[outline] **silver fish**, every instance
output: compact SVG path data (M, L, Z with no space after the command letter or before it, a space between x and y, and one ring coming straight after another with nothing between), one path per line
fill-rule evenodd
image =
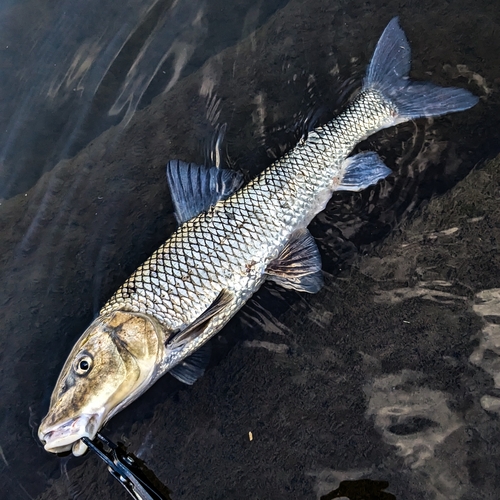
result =
M348 157L355 145L374 132L414 118L435 116L468 109L479 100L465 89L441 88L430 83L409 81L410 47L396 17L387 26L378 43L360 92L343 113L327 124L314 130L292 150L243 188L240 174L231 171L172 161L168 164L167 175L180 227L149 259L134 272L102 309L99 316L82 335L69 355L54 389L48 413L40 425L39 437L48 452L71 450L77 456L87 448L80 440L84 436L93 438L106 421L140 395L167 371L190 385L202 374L206 365L205 343L224 326L266 280L272 280L287 288L314 293L322 287L321 261L317 247L306 227L318 212L322 211L335 190L358 191L384 178L391 172L374 152Z

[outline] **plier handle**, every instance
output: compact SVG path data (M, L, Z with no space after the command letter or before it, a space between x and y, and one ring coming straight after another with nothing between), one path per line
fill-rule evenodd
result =
M137 459L107 438L98 433L92 442L88 437L83 437L82 440L87 447L99 456L106 464L111 475L116 478L132 497L137 500L168 500L168 497L159 493L149 482Z

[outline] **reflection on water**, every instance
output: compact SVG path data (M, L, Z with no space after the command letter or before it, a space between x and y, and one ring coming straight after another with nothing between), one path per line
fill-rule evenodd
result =
M339 194L310 226L322 253L327 284L317 296L306 296L266 285L214 341L214 358L205 376L189 389L166 376L141 399L111 421L106 432L142 459L172 491L173 498L349 498L498 499L500 466L497 319L500 168L492 164L467 176L473 167L498 153L499 129L498 8L489 1L417 4L309 1L269 2L167 1L129 2L4 2L0 8L0 130L0 315L1 403L0 472L8 499L125 498L125 493L110 481L103 465L88 457L59 459L44 452L34 432L46 410L51 390L69 349L103 303L129 275L176 227L163 170L170 157L202 163L205 148L227 123L221 160L251 177L292 145L307 116L322 123L331 117L359 85L376 40L389 19L399 13L414 52L413 76L418 79L470 88L482 101L474 110L433 121L422 120L378 133L359 148L378 151L395 174L379 185L360 194Z
M61 159L72 156L92 139L114 124L126 125L139 107L143 107L159 94L168 92L179 80L198 68L212 55L262 23L283 1L277 0L256 6L243 1L241 5L226 6L219 22L232 15L232 23L226 27L224 37L213 23L214 13L206 13L208 6L205 0L182 1L160 0L127 0L118 7L113 3L92 0L76 6L63 0L42 6L34 2L5 9L0 20L6 65L2 93L0 125L5 132L0 139L0 200L29 189L42 173L49 170ZM113 133L120 134L120 127ZM27 22L30 30L24 29Z
M492 377L494 382L494 387L491 391L491 394L486 394L481 397L481 406L487 411L500 414L500 324L499 320L500 316L500 289L489 289L476 294L476 301L473 307L474 312L484 318L485 323L479 336L479 345L470 356L470 362L480 367Z
M73 6L66 2L54 2L43 9L39 6L27 4L23 10L19 5L3 13L2 23L5 43L14 53L14 62L23 61L22 67L18 64L12 65L3 91L7 98L3 103L2 121L6 134L2 136L0 160L6 170L2 169L2 186L0 197L4 198L28 189L43 171L74 150L82 124L85 120L93 99L103 79L128 39L156 2L138 2L132 0L124 3L119 10L111 4L93 1ZM27 23L30 27L23 36L20 31ZM40 151L49 145L53 151ZM53 134L54 139L48 140L47 136Z
M422 374L405 370L399 374L381 377L373 381L372 385L368 387L369 399L367 415L374 417L375 428L381 433L384 441L397 448L396 453L404 458L406 464L412 469L422 468L435 454L435 448L447 438L450 434L463 425L459 418L451 412L448 406L448 395L441 391L434 391L421 386ZM436 471L437 476L441 476L441 471Z
M436 499L458 499L463 497L462 485L468 482L466 464L455 460L450 464L448 456L437 450L450 435L464 425L461 417L450 409L449 404L450 397L446 392L433 390L426 387L421 373L404 370L398 374L385 376L375 379L367 389L369 399L367 412L367 416L374 417L374 424L384 442L396 448L396 454L402 457L406 466L413 471L415 481L423 481Z

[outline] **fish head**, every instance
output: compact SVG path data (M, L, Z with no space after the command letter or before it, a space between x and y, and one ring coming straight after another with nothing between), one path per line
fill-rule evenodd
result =
M87 448L80 438L87 437L92 440L107 420L139 396L153 383L164 352L164 338L160 324L151 316L121 311L117 311L98 317L86 330L75 345L66 361L57 381L51 397L49 410L39 427L38 436L47 451L57 453L71 450L77 456L83 454Z

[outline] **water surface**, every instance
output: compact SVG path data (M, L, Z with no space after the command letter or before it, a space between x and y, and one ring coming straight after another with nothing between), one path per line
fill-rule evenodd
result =
M331 2L326 0L222 3L217 1L129 2L122 4L110 2L8 2L0 10L1 125L0 162L1 386L1 476L8 499L127 498L95 457L60 458L47 454L36 439L36 428L45 413L55 380L70 348L100 308L125 279L176 228L163 165L171 158L204 163L216 129L227 123L222 160L251 178L294 144L308 115L321 124L338 112L358 88L381 31L394 15L399 15L413 50L413 78L469 88L481 101L470 111L429 121L421 120L380 132L358 147L378 152L395 174L362 194L338 194L310 226L321 250L326 283L322 292L310 297L266 284L213 342L214 357L205 376L190 388L167 376L109 423L105 432L142 458L172 492L172 498L298 498L498 499L498 338L500 190L499 164L483 165L499 153L499 15L495 3L436 2L402 3Z

